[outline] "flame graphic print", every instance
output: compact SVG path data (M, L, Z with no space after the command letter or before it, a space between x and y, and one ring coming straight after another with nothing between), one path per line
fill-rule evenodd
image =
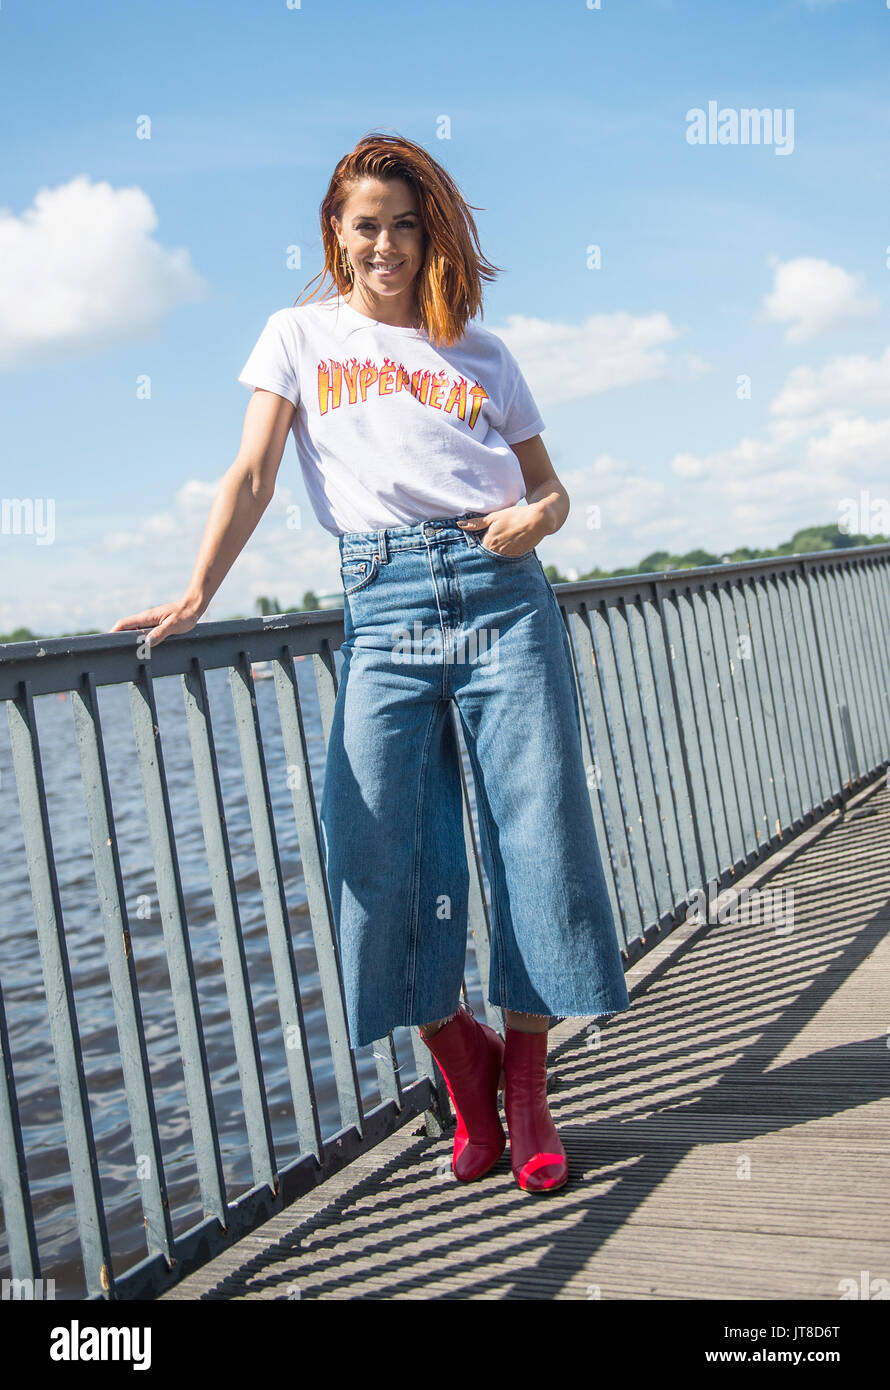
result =
M443 371L433 373L428 370L410 371L385 356L380 367L368 358L361 362L355 357L342 362L335 359L318 361L318 402L321 416L340 407L365 403L371 395L383 397L407 391L425 406L454 414L471 429L475 426L483 403L489 395L477 380L471 385L461 376L453 378Z

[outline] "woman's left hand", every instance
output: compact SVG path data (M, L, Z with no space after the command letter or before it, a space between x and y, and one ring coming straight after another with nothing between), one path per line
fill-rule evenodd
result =
M484 546L502 555L516 557L531 551L549 530L538 504L530 503L491 511L463 521L458 521L457 525L476 532L486 531Z

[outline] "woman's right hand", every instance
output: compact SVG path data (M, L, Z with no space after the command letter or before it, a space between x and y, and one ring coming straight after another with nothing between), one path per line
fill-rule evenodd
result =
M191 600L182 598L173 602L154 607L118 620L110 630L112 632L137 629L150 629L144 639L150 647L155 647L169 635L189 631L196 625L201 615L202 609Z

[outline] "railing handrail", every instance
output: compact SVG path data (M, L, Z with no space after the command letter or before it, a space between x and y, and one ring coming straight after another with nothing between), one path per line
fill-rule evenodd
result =
M772 574L779 570L806 569L857 558L890 556L890 543L764 557L688 568L681 567L655 572L621 574L603 577L560 582L552 586L560 596L574 599L590 590L599 594L651 585L687 585L711 577L729 578L736 574ZM190 631L168 636L157 650L173 645L177 646L242 633L246 636L276 632L292 633L302 628L342 627L342 608L317 610L292 610L262 617L199 622ZM27 640L0 645L0 674L16 663L36 658L44 660L56 657L119 651L128 647L148 629ZM10 697L0 687L0 699Z

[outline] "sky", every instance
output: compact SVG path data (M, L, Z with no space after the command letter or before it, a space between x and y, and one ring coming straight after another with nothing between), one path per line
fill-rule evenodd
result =
M890 9L870 0L573 0L374 5L314 0L64 4L3 0L0 20L0 501L26 500L20 534L9 504L0 523L0 632L24 626L44 635L97 627L184 593L217 484L236 456L249 392L236 378L270 313L294 303L322 266L318 210L336 162L368 131L382 129L418 141L445 166L474 210L484 254L504 271L485 291L482 325L502 337L517 358L545 420L544 443L572 504L564 527L538 544L540 559L567 574L632 565L651 551L773 546L806 524L839 522L868 535L890 530L890 349L886 313L890 249L888 64ZM312 515L289 436L273 501L203 617L253 614L259 594L298 604L306 590L339 590L337 541Z

